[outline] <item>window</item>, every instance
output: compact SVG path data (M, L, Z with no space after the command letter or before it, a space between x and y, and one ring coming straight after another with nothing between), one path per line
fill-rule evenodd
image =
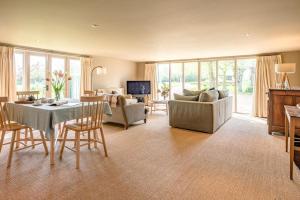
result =
M46 58L45 56L35 55L30 55L29 58L29 63L30 69L29 74L30 80L29 85L30 83L29 90L35 90L40 92L39 96L42 97L46 96Z
M230 95L232 95L232 97L235 93L235 64L234 60L220 60L222 61L218 61L218 86L217 84L218 89L223 90L228 90Z
M75 99L79 99L80 97L80 88L81 70L81 63L79 59L70 59L69 61L69 65L70 75L72 79L71 80L69 83L69 94L70 98Z
M171 71L171 79L170 77L171 83L171 89L170 91L171 99L173 99L174 93L181 94L183 89L183 64L181 63L171 63L171 68L170 73Z
M52 57L51 60L51 70L52 74L56 71L60 71L65 72L65 59L63 58L56 57ZM55 96L55 94L53 89L51 86L51 90L52 98L56 97ZM65 96L62 92L61 97L63 98ZM66 89L65 87L64 89Z
M198 84L199 86L198 77L198 62L186 62L188 63L184 63L184 88L187 89L194 90L198 90Z
M174 99L174 93L182 94L183 87L184 88L192 90L215 88L222 90L228 90L230 95L233 97L233 109L235 112L246 113L251 113L252 107L252 100L255 77L256 58L235 58L234 59L212 60L194 61L184 62L162 63L157 63L157 72L158 88L160 89L165 85L170 86L170 99Z
M161 92L165 87L169 88L170 87L169 82L169 64L164 63L162 64L158 64L157 71L158 88L160 91ZM157 94L159 95L158 97L159 99L163 99L163 96L162 98L161 93Z
M216 61L210 61L208 62L201 62L200 65L200 88L203 89L208 89L214 87L216 87Z
M16 87L17 91L30 90L36 90L40 92L39 97L50 97L54 95L51 85L47 85L46 78L50 78L50 77L55 70L60 70L69 74L73 79L65 85L65 91L64 96L67 97L79 99L80 95L80 87L81 65L80 59L76 57L60 56L50 54L41 52L35 52L23 50L16 49L14 52L14 63L16 70Z
M16 71L16 90L18 91L22 91L24 89L25 83L24 74L25 76L24 67L24 54L22 53L17 53L17 51L14 55L14 63Z

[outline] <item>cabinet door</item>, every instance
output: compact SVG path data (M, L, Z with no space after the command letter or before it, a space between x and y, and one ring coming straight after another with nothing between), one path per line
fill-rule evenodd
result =
M287 96L275 95L271 98L273 98L273 115L272 117L273 125L278 126L282 126L284 127L285 116L284 109L284 105L293 105L293 97L291 96Z

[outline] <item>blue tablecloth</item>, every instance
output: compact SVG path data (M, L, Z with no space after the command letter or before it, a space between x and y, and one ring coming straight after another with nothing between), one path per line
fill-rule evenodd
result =
M81 117L81 104L79 103L75 105L73 104L66 104L59 106L51 106L48 104L44 104L40 106L34 106L30 104L23 104L7 103L7 107L10 119L11 120L22 124L27 125L37 130L41 130L46 132L46 136L49 138L50 131L54 129L56 124L71 120L76 119ZM112 115L112 111L108 102L104 102L104 114L108 115Z

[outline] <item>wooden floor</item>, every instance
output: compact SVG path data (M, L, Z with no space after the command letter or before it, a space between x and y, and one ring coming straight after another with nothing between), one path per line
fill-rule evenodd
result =
M15 153L10 170L6 169L7 153L8 146L0 155L0 199L120 199L124 200L163 199L252 199L258 200L279 199L300 199L300 176L299 169L295 168L294 181L289 180L289 154L284 151L284 138L279 136L271 136L267 134L266 122L236 115L213 135L171 128L168 125L168 118L163 114L156 114L151 116L147 123L132 127L125 131L122 127L106 125L105 129L109 158L104 157L103 148L94 149L89 151L86 146L82 148L80 170L75 170L75 154L67 149L61 162L56 155L56 164L54 168L49 167L49 157L45 157L41 146L34 150L27 150Z

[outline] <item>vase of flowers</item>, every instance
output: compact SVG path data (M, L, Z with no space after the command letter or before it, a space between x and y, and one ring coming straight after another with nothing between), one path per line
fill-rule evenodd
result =
M53 89L55 96L56 101L59 101L61 98L61 94L65 86L66 81L72 80L71 79L71 77L68 77L67 73L65 73L60 70L58 72L57 70L53 72L51 79L49 78L46 79L46 81L50 82L51 80L51 85Z
M166 99L169 95L169 90L170 92L169 86L165 83L164 82L161 88L161 90L159 90L161 93L161 95L164 99L165 101Z

